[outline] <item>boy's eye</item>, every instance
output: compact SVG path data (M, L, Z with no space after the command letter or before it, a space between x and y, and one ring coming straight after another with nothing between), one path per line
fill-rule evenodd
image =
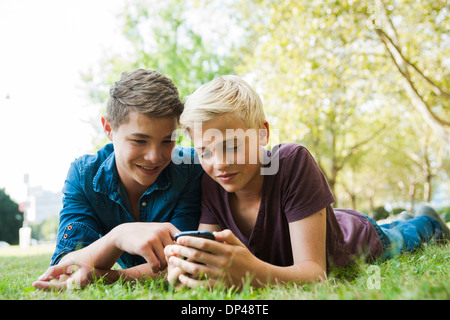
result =
M137 144L144 144L147 142L144 140L130 140L133 142Z
M200 154L200 156L202 159L206 159L210 158L212 154L211 151L207 150L204 151L204 152Z
M239 144L235 143L234 143L230 145L228 145L224 148L224 152L228 152L232 153L231 152L235 153L236 152L241 151L241 146Z
M232 146L228 146L227 145L226 150L237 150L238 148L238 146L236 145L230 145Z
M227 141L224 145L224 149L229 150L236 150L240 147L242 143L239 141L235 139L234 141Z

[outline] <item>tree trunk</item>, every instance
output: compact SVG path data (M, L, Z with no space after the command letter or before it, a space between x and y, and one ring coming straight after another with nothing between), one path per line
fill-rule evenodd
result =
M409 181L409 191L410 207L411 207L409 211L414 212L415 197L416 191L416 180L414 175L411 175Z
M439 137L446 143L450 143L450 122L440 118L432 111L430 107L420 95L412 82L408 68L411 64L405 58L401 52L400 46L396 31L386 12L385 6L383 0L377 0L377 21L375 21L375 30L390 56L396 67L403 77L403 86L412 104L421 115L424 120L436 134ZM419 71L419 73L424 78L423 73ZM429 78L424 79L432 83ZM442 89L440 92L446 93ZM446 97L444 94L441 96Z

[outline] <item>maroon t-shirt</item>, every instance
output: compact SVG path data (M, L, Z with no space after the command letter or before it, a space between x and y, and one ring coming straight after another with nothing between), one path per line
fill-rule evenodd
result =
M230 229L249 249L256 256L262 260L278 266L288 266L293 265L293 259L289 228L288 223L300 220L325 208L327 213L326 237L327 261L328 266L343 266L362 255L367 259L378 257L382 252L381 242L374 227L366 217L356 211L333 209L330 205L335 201L323 174L307 149L299 144L279 144L272 151L268 151L268 157L274 161L279 160L279 168L275 174L264 176L262 198L255 226L249 238L243 235L235 223L229 205L228 193L217 183L206 174L202 177L202 214L199 223L210 224L218 224L224 229ZM266 167L273 164L269 163Z

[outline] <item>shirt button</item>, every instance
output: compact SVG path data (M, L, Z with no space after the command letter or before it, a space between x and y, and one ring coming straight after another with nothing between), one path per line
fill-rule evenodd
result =
M72 228L72 226L70 224L67 228L68 231L69 229L69 232Z
M66 234L64 234L63 237L65 239L67 239L68 235Z
M147 203L146 202L142 202L142 206L145 207L146 207Z

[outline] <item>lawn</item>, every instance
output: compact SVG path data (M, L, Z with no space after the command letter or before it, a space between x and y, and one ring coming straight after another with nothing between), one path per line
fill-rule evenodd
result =
M450 282L448 276L450 261L450 243L444 244L425 246L412 254L403 254L393 259L372 264L360 263L355 266L336 270L330 273L327 282L311 285L290 284L257 289L247 286L241 291L221 289L210 290L203 288L192 290L184 289L180 291L174 291L163 278L141 282L106 284L101 279L81 290L69 290L62 292L45 292L34 289L31 284L47 267L53 248L48 246L33 247L26 249L16 247L0 248L0 300L41 300L45 299L76 300L176 300L180 299L187 300L302 300L318 299L323 300L353 300L358 299L409 300L423 299L450 300Z

